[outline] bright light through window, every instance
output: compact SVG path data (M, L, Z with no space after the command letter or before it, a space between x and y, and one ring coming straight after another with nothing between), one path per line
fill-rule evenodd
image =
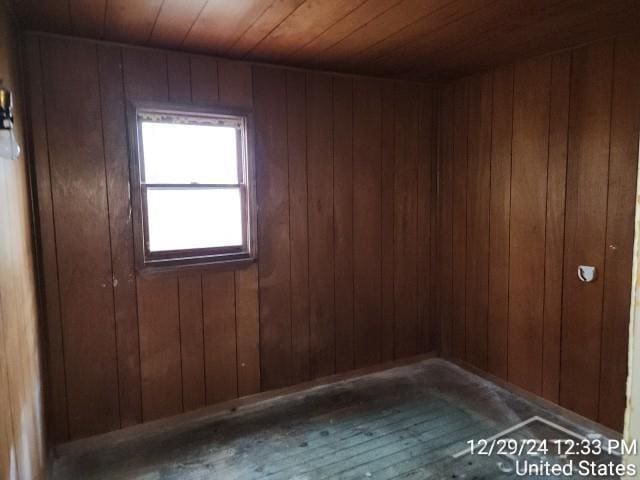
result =
M204 258L224 259L249 255L249 228L246 135L246 118L241 116L210 114L186 114L163 111L138 111L138 124L140 191L145 253L145 263Z
M142 133L145 163L145 183L168 183L232 184L238 184L238 174L237 129L232 127L220 127L216 126L142 122Z
M186 189L178 190L147 188L147 197L149 240L149 248L150 252L178 250L200 249L213 247L242 246L241 200L239 188L219 189Z

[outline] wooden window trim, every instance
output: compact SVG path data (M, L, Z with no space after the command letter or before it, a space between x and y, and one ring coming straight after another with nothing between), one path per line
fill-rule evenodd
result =
M221 106L201 107L197 106L162 102L137 102L128 104L130 192L130 219L133 223L136 270L142 274L189 269L227 269L237 267L255 262L257 258L257 235L254 152L254 139L253 116L251 111ZM143 180L144 157L142 153L141 132L138 120L140 113L156 112L174 115L197 116L225 116L240 117L244 122L245 138L237 141L243 141L245 145L240 145L244 154L244 162L238 162L239 184L216 184L146 184ZM243 246L151 252L147 249L148 225L146 218L146 196L144 191L149 188L169 188L173 189L188 188L236 188L240 190L243 216Z

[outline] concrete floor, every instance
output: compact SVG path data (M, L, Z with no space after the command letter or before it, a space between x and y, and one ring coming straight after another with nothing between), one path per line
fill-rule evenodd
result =
M514 455L463 455L459 459L452 456L468 447L467 440L486 438L537 415L582 435L590 435L594 438L611 433L554 407L545 406L513 393L441 359L433 359L277 398L221 415L177 431L143 435L105 447L56 458L53 468L53 479L103 479L169 480L222 479L227 480L274 479L481 479L516 478L515 461L525 457ZM505 436L514 439L545 439L563 438L560 431L537 421ZM569 457L575 461L586 458L597 462L620 461L615 455L602 454L589 456ZM534 463L543 458L562 465L569 460L550 453L542 457L527 457ZM617 478L613 477L581 477L574 473L569 478Z

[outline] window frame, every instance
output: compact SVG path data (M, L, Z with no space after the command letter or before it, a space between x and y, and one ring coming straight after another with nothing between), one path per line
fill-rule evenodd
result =
M191 105L162 102L136 102L131 104L129 109L130 155L129 163L130 177L130 213L129 218L133 220L135 257L137 270L143 273L148 272L198 267L235 266L254 262L257 257L257 237L254 156L253 151L253 116L251 110L214 106L203 107ZM238 166L239 184L145 184L144 179L144 158L140 115L150 113L194 117L227 117L242 120L244 134L238 140L241 151L241 160ZM185 189L218 188L231 188L240 188L242 215L242 234L243 242L241 246L221 247L213 247L152 252L148 249L148 216L146 191L150 188Z

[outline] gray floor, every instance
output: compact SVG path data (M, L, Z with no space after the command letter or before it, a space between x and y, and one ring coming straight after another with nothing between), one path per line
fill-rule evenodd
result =
M468 447L467 440L486 438L537 415L582 435L601 438L602 432L589 423L567 418L557 409L544 408L440 359L432 359L419 363L271 400L222 415L181 430L137 438L110 447L57 458L53 470L53 479L167 479L235 479L239 480L260 479L479 479L516 478L515 461L525 456L464 454L459 459L452 456ZM538 420L503 437L518 439L547 439L562 438L562 433ZM619 461L615 455L602 454L590 457L570 457L575 461L585 458L598 462ZM542 457L528 457L529 461L545 459L562 464L569 460L549 454Z

